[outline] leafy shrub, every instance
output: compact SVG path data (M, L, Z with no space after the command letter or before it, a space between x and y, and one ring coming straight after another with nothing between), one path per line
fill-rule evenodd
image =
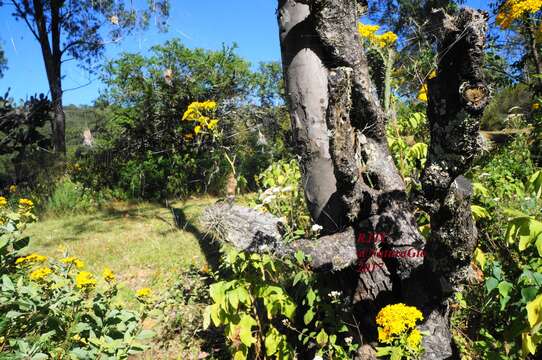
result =
M45 207L45 211L50 214L69 214L89 212L94 210L98 207L105 201L105 197L103 193L84 188L82 184L71 181L69 178L63 178L55 184L54 190L46 201Z
M542 319L538 315L542 309L542 215L539 211L542 207L542 174L540 170L524 178L525 183L506 172L510 171L525 172L510 162L512 168L508 169L503 166L511 156L508 152L499 155L492 160L498 166L484 169L486 171L504 172L504 176L499 179L495 173L482 173L487 175L480 178L484 185L476 184L475 189L476 200L482 208L489 209L477 223L484 235L480 246L475 253L476 268L483 287L473 286L468 287L464 294L458 295L458 310L454 316L454 322L459 330L455 336L465 353L469 353L476 358L507 359L523 359L529 356L536 356L542 337ZM470 308L480 309L473 313ZM460 336L464 332L466 336Z
M166 348L172 345L173 340L178 341L181 347L180 351L183 353L196 345L200 337L203 337L203 316L204 310L209 301L208 281L209 276L207 267L199 271L192 264L189 269L183 272L180 276L164 293L160 294L160 299L153 305L153 309L157 310L157 319L160 325L159 338L160 346Z
M147 300L143 293L138 299L142 302L143 313L127 310L116 300L117 286L114 280L114 275L109 269L104 269L103 277L106 284L105 288L97 288L98 281L92 273L83 270L84 263L76 257L68 256L61 259L54 259L38 254L25 255L25 248L30 240L22 234L27 223L36 220L32 213L33 203L27 199L20 199L16 210L12 210L5 198L0 198L0 273L1 277L0 294L0 348L4 358L21 359L75 358L82 359L110 358L123 359L144 349L143 341L153 334L141 328L148 309Z
M424 113L414 111L414 112L408 110L399 116L396 122L390 123L387 129L387 136L389 147L395 162L408 187L410 187L418 178L425 164L428 150L427 139L427 128L426 124L427 120Z
M259 195L256 201L256 207L262 209L285 219L286 231L285 240L288 241L301 236L311 234L311 221L309 216L301 183L301 173L297 161L294 159L289 161L281 160L273 163L256 178L260 188Z
M223 326L234 360L267 358L294 359L298 353L312 358L317 356L336 359L350 359L357 346L352 341L352 337L348 335L349 329L345 322L346 308L340 292L316 288L316 276L308 268L305 257L299 251L295 256L295 260L277 260L266 254L249 254L241 252L231 251L224 256L222 266L225 277L210 286L210 296L213 303L206 308L204 319L204 326L209 327L211 323L218 327Z

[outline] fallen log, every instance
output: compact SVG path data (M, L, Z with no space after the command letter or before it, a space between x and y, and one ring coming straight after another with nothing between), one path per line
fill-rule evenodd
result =
M201 216L200 221L205 231L215 239L223 243L229 244L241 251L254 252L269 252L279 257L292 255L299 250L310 257L312 268L319 271L338 271L353 265L357 262L356 249L354 230L350 227L341 232L330 235L323 236L315 240L301 239L288 243L283 240L283 232L284 226L280 218L258 210L225 202L221 202L206 208Z

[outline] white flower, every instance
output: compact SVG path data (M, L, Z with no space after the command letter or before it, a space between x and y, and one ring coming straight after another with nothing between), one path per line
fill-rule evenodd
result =
M282 322L285 326L288 326L289 324L289 320L287 319L283 319Z
M323 360L323 358L321 356L317 355L312 359L315 360Z
M345 341L347 344L351 344L353 340L353 338L351 337L347 337L346 336Z
M342 293L343 292L337 291L331 291L329 294L330 297L335 298L339 297Z
M118 16L114 15L112 17L111 15L110 21L112 24L117 25L119 24L119 20Z
M275 196L274 195L270 195L266 197L262 200L263 204L267 204L274 200L275 198Z
M311 231L316 232L318 232L322 230L323 228L323 227L317 224L314 224L313 226L312 224Z

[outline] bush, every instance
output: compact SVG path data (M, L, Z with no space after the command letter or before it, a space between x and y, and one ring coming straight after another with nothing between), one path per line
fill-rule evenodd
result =
M98 287L98 280L92 273L83 270L84 263L76 257L68 256L61 259L54 259L38 254L25 255L25 248L30 240L23 235L25 225L36 219L32 213L33 202L27 199L20 199L16 209L12 208L6 198L0 197L0 348L3 359L46 359L50 358L61 359L75 358L82 359L94 359L102 357L124 359L145 349L144 341L153 335L142 327L142 322L146 317L149 301L148 291L138 292L138 299L142 305L142 312L125 309L116 299L117 289L113 272L104 268L103 279L106 284L104 288Z
M256 208L262 209L284 219L285 231L283 238L287 241L303 236L311 236L311 220L308 211L301 182L301 173L297 161L294 159L289 161L281 160L273 163L264 171L255 178L260 187L259 195L256 201Z
M537 355L542 336L541 330L542 320L538 315L542 306L542 219L540 211L542 207L542 172L533 168L525 139L519 138L496 154L494 158L482 168L476 168L475 177L478 182L474 184L474 192L477 211L473 212L481 235L479 247L475 253L475 269L479 283L468 286L462 294L457 294L457 310L454 314L455 338L463 353L475 358L522 359Z
M303 254L297 253L294 260L274 260L269 254L254 254L232 251L223 256L223 277L210 286L210 296L213 303L206 308L204 316L204 327L209 327L211 323L218 327L222 326L229 343L233 358L237 360L274 358L283 359L295 359L298 353L302 358L313 358L317 356L334 359L351 359L357 347L348 332L356 329L349 329L346 319L348 314L345 300L340 292L328 289L316 288L316 275L310 271Z
M51 194L45 202L44 209L47 213L55 215L60 215L90 212L96 210L101 204L105 202L105 196L103 193L84 188L82 184L74 182L68 178L61 178L55 185Z

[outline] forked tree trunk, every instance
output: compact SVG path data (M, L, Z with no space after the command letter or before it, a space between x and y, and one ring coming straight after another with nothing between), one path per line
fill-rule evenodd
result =
M428 332L423 341L425 359L443 359L454 358L449 322L449 300L467 278L477 235L470 208L471 185L463 175L470 167L478 149L479 119L489 99L489 92L482 79L482 66L487 14L466 7L452 16L441 10L434 12L432 28L438 30L438 75L429 81L428 117L431 137L427 162L421 178L421 190L409 195L389 152L385 131L387 119L370 78L366 57L356 27L362 6L356 0L279 0L278 18L284 73L295 139L297 143L306 194L313 220L324 226L328 234L314 242L300 241L290 245L281 244L276 218L263 216L239 207L222 208L218 205L205 211L204 221L220 238L248 251L274 251L282 256L300 248L312 256L314 267L322 271L345 269L353 274L357 282L344 289L354 302L353 311L361 321L361 343L376 346L375 314L386 304L401 302L418 307L424 314L422 329ZM431 218L431 233L427 240L419 233L414 214L416 207L425 210ZM385 243L356 244L356 239L363 233L385 233ZM384 250L397 254L418 254L423 250L426 256L378 257L355 254L371 254L371 250ZM356 273L356 269L366 265L372 270ZM360 352L359 359L369 359L369 355Z
M428 160L421 179L422 191L413 197L406 193L404 183L389 153L385 130L387 120L370 77L365 53L356 30L357 21L361 15L359 2L352 0L280 0L278 15L283 65L293 127L299 149L308 201L314 209L326 209L330 204L329 199L340 199L342 204L333 205L330 213L334 223L353 226L356 234L374 232L386 233L387 240L382 247L392 250L425 249L427 257L359 258L360 262L384 262L373 271L360 273L358 284L352 295L365 319L374 319L375 312L388 302L402 301L422 309L426 319L423 325L430 334L424 338L427 359L444 359L452 356L449 323L448 298L466 278L476 240L476 233L470 210L470 184L462 175L468 170L476 153L480 116L489 99L488 91L482 80L482 64L486 27L486 14L472 9L464 9L452 17L439 10L434 15L434 27L439 29L439 61L436 78L430 81L428 112L431 135ZM432 231L427 243L418 230L413 212L415 205L430 213ZM374 326L362 330L367 339L375 340ZM313 213L315 221L320 221L321 215Z

